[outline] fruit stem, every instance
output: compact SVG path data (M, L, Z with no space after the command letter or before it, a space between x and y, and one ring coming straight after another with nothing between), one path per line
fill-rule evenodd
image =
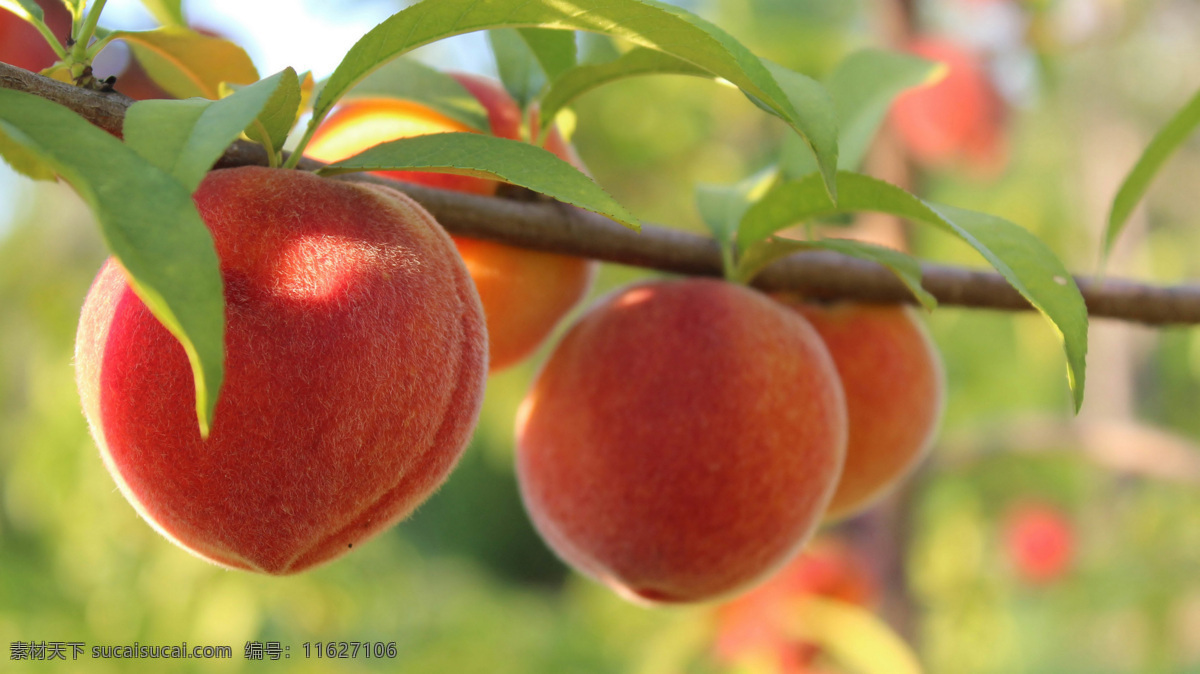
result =
M304 156L304 148L308 147L308 143L316 132L318 127L325 118L325 114L318 117L315 113L312 118L308 123L308 128L304 130L304 136L292 151L291 155L283 164L283 168L288 169L294 169L300 162L300 158Z

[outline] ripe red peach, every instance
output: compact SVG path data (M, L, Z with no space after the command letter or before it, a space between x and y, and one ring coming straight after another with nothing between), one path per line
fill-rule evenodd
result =
M964 47L946 39L922 38L910 44L910 51L925 58L943 63L947 69L945 77L935 84L907 92L898 97L891 111L891 119L896 132L915 160L930 167L964 166L983 171L994 171L1004 163L1005 109L1002 99L979 57Z
M844 303L825 305L803 302L796 295L781 294L775 296L806 318L822 337L836 364L845 394L850 428L845 469L826 516L829 520L852 515L868 507L917 466L931 447L944 405L944 376L940 355L914 310L909 307Z
M518 412L516 465L523 501L539 533L562 559L631 600L652 603L696 602L720 597L749 587L785 563L803 546L820 520L840 474L845 448L845 406L833 362L809 323L756 291L714 279L651 282L626 288L602 300L569 330L543 367Z
M484 319L475 290L447 235L427 212L395 190L324 179L299 171L248 167L210 172L193 197L212 234L221 266L226 304L226 376L207 440L201 438L196 418L193 377L185 351L132 291L122 268L114 259L106 262L86 298L77 336L76 373L84 410L104 462L127 499L155 529L193 554L223 566L275 574L294 573L335 558L406 516L446 478L468 441L479 412L487 369Z
M595 273L596 264L581 258L553 254L455 236L455 242L479 290L488 322L491 371L500 371L525 359L541 344L561 318L586 295ZM327 162L339 160L386 141L423 134L474 131L470 126L421 104L399 99L376 98L345 101L321 126L305 152L308 156ZM458 73L453 75L486 109L493 136L511 139L521 139L521 109L498 83L480 76ZM484 195L494 195L499 185L496 181L458 175L409 171L379 171L379 175L434 187ZM584 171L582 164L556 128L551 130L545 148Z

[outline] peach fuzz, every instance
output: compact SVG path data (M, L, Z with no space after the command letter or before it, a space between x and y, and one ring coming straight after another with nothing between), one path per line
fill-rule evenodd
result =
M131 290L121 265L109 259L85 299L76 341L76 375L85 413L104 462L127 499L155 529L193 554L223 566L275 574L295 573L339 556L406 516L445 479L470 438L482 401L487 364L484 320L477 295L449 238L426 211L395 190L324 179L299 171L247 167L210 172L193 197L214 239L221 266L226 304L226 376L207 441L198 433L192 372L183 348Z
M780 294L775 296L806 318L822 337L836 365L844 389L849 417L849 437L845 469L826 516L830 519L845 517L867 508L916 467L932 446L944 405L944 374L940 356L914 309L902 306L843 303L824 305L803 302L795 295Z
M491 372L501 371L527 358L547 337L561 318L588 293L598 265L583 258L548 253L463 237L453 237L479 291L488 323ZM400 99L366 98L344 101L318 129L305 155L326 162L340 160L383 142L422 134L473 131L469 126L421 104ZM497 82L476 75L457 73L452 75L487 111L492 134L500 138L521 139L521 112L517 104ZM409 171L379 171L379 175L434 187L488 196L496 194L499 182L467 176ZM545 148L584 171L583 164L556 128L551 130Z
M800 549L817 526L836 485L844 459L846 424L844 400L833 363L818 335L806 321L756 291L721 281L693 279L637 284L606 297L571 328L544 365L518 413L516 468L524 504L540 534L562 559L631 600L643 603L680 603L714 599L749 587L785 563Z

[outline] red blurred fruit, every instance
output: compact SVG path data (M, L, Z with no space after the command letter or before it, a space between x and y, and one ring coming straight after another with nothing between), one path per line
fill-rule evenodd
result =
M1058 507L1041 503L1026 503L1013 507L1004 518L1003 534L1009 558L1020 576L1029 583L1043 585L1059 580L1068 573L1074 560L1076 543L1074 525Z
M722 663L732 665L750 656L772 664L771 674L811 674L821 651L817 645L789 638L785 627L790 603L805 596L814 595L866 607L871 606L877 599L878 589L867 567L854 551L839 540L820 537L798 557L758 588L718 608L715 656Z
M921 38L909 45L910 51L925 58L943 63L947 69L944 78L933 85L909 91L898 97L891 111L891 120L900 138L916 161L931 167L963 166L984 171L994 171L1002 165L1005 157L1004 136L1005 107L1002 100L979 57L964 47L949 40L938 38Z
M34 27L10 12L0 9L0 61L35 72L42 70L54 64L57 60L57 56L41 34ZM62 2L58 0L37 0L45 15L44 20L60 43L64 43L69 36L72 18Z

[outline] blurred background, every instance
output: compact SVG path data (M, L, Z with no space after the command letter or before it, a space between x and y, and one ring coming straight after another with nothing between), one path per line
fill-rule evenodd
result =
M565 568L539 540L522 509L512 471L514 413L548 347L530 363L491 378L476 437L448 483L411 518L343 559L298 577L274 578L217 569L168 544L137 517L104 469L79 408L70 360L79 306L105 254L87 210L66 186L30 182L0 170L0 641L230 645L231 661L12 663L11 671L329 671L329 661L302 658L303 642L395 641L396 660L341 660L338 672L861 672L834 651L755 622L771 612L713 606L644 610ZM947 365L948 400L941 438L919 472L870 512L823 532L797 582L778 584L773 593L818 593L862 607L908 644L926 672L952 674L1197 673L1200 667L1200 342L1191 328L1153 330L1107 320L1093 320L1086 398L1082 413L1073 417L1058 338L1038 316L942 308L928 318ZM932 133L898 110L869 158L867 170L933 200L1000 214L1037 233L1079 274L1096 272L1107 205L1153 133L1200 87L1200 4L1188 0L696 0L679 3L721 26L759 54L817 77L862 46L909 48L949 61L959 89L942 93L949 116ZM624 81L586 94L578 103L574 143L599 182L644 220L702 232L691 194L696 183L733 183L774 161L784 128L731 90L688 78L655 77ZM383 0L248 2L185 3L195 24L242 42L265 74L288 65L325 77L358 36L406 3ZM1200 172L1200 141L1194 138L1168 164L1120 241L1107 272L1161 284L1182 283L1200 274L1196 179ZM939 232L863 217L860 231L939 262L983 266L976 253ZM437 67L495 74L485 38L474 34L435 45L418 56ZM246 641L278 642L291 648L287 665L244 661ZM111 0L104 26L150 26L138 2ZM605 265L594 295L650 273ZM829 642L855 649L856 632L841 630Z

